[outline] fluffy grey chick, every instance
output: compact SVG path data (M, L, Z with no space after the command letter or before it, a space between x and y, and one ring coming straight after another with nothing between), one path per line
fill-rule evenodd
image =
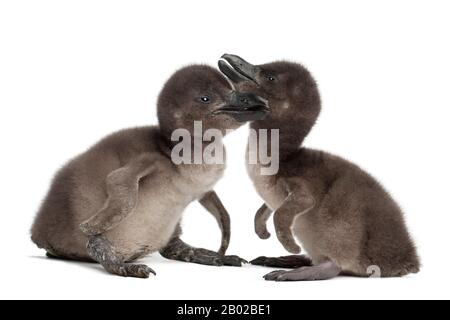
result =
M252 261L253 264L275 267L296 268L290 271L277 270L266 275L264 279L278 281L322 280L345 274L368 277L374 271L383 277L393 277L419 272L419 261L414 244L407 230L401 210L394 200L374 178L351 162L325 152L301 147L302 143L314 124L320 112L321 104L317 85L308 70L300 64L283 61L254 66L236 55L224 55L219 64L220 69L234 82L239 91L256 93L269 101L270 113L265 119L251 123L251 129L279 129L279 149L269 150L273 157L279 156L279 171L273 175L261 175L261 163L247 165L248 171L257 191L266 203L257 211L255 228L261 239L270 237L264 224L274 210L274 223L278 239L289 252L299 253L300 249L294 238L299 240L310 256L297 255L275 258L260 257ZM272 136L268 131L269 141Z
M171 140L171 134L176 129L184 129L194 136L194 121L202 121L202 133L209 129L218 129L224 134L226 129L236 129L246 120L262 117L266 109L265 102L251 93L243 95L233 90L227 81L216 69L202 65L193 65L179 70L167 81L159 96L158 107L159 126L137 128L124 130L106 137L87 151L70 161L58 172L38 213L31 231L33 241L48 252L49 256L68 259L99 262L109 272L117 275L146 278L155 271L144 265L130 263L150 253L158 251L167 258L211 265L229 265L240 266L242 260L236 256L224 256L229 238L229 217L212 188L222 176L225 164L174 164L171 158L171 152L176 143ZM187 205L198 199L218 220L225 232L220 253L189 246L179 239L181 231L179 224L183 212ZM207 145L203 143L200 148L205 149Z

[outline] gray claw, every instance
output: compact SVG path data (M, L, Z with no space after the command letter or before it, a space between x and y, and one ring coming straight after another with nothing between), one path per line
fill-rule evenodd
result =
M277 281L281 275L285 273L287 271L281 270L275 270L263 276L264 279L268 281Z
M248 263L247 261L243 259L238 256L234 255L223 256L223 264L227 266L232 266L241 267L242 265L243 264Z
M128 264L124 266L126 271L126 276L130 277L143 278L149 278L150 274L152 274L156 275L156 273L154 270L147 266L142 264L141 265L137 264Z

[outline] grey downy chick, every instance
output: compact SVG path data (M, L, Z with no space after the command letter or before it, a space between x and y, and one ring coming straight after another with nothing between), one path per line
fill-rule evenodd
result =
M259 194L266 202L255 215L255 230L263 240L270 236L265 225L273 211L277 238L290 253L300 253L300 248L295 239L299 240L310 256L296 255L276 258L260 257L252 261L253 264L273 267L296 268L290 271L277 270L266 275L264 279L277 281L320 280L332 278L340 274L367 276L374 272L383 277L395 277L417 272L420 265L415 246L407 230L401 210L395 201L374 178L351 162L325 152L302 147L303 141L315 123L321 108L320 95L315 81L307 69L300 64L283 61L255 66L235 55L224 55L219 62L219 67L235 85L238 91L256 93L269 101L270 113L264 120L252 122L250 126L259 133L260 129L279 129L279 150L269 150L270 154L279 156L279 171L273 175L261 175L261 163L247 165L248 172ZM270 142L271 131L267 133Z
M261 118L267 108L264 101L252 94L243 95L233 90L228 82L216 69L203 65L193 65L179 70L166 82L159 96L157 108L158 112L159 126L155 126L127 129L108 136L83 153L67 163L56 175L49 191L35 219L31 232L33 242L47 251L48 256L66 259L98 262L110 273L125 276L146 278L154 271L147 266L131 262L150 253L160 251L165 258L210 265L227 265L240 266L243 260L236 256L224 256L229 242L230 227L229 216L213 189L214 185L222 176L225 167L224 163L176 164L171 160L171 152L176 143L171 140L172 131L182 128L194 136L194 121L202 121L202 132L214 128L225 134L226 129L236 129L248 120ZM202 205L216 217L223 232L220 253L190 246L180 239L181 229L179 224L184 210L188 204L198 199ZM207 146L201 145L202 150Z

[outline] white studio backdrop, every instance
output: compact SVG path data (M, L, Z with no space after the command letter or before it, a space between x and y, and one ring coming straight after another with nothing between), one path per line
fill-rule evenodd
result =
M449 3L444 1L193 1L23 1L0 1L0 92L1 168L0 191L2 203L0 283L0 298L226 298L245 299L374 298L449 298L447 272L449 261L447 250L450 207L448 202L450 153L448 145L450 112L449 84L450 80ZM159 274L146 280L121 278L108 275L97 265L46 260L29 239L29 230L35 213L48 188L51 177L60 166L107 134L123 128L156 123L156 98L165 80L178 68L191 63L203 62L214 65L223 53L235 53L256 64L282 59L305 63L315 77L320 87L323 103L322 115L306 142L306 146L325 150L344 157L360 165L382 182L404 209L409 227L418 245L423 264L422 272L402 279L360 279L344 277L319 283L266 283L261 277L271 269L249 266L242 268L215 268L164 260L157 254L143 260ZM216 189L232 218L232 239L228 252L250 259L260 255L288 255L274 236L265 241L258 239L253 230L253 215L262 203L245 172L244 159L247 131L246 126L226 138L228 169ZM211 216L196 203L185 212L183 239L193 245L217 250L220 241L219 230Z

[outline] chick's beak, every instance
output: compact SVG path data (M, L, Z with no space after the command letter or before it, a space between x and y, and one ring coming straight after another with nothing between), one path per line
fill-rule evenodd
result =
M242 58L236 55L228 54L224 54L219 61L218 64L219 69L234 83L239 83L245 81L251 81L258 85L256 78L260 70L258 66L253 65L246 61Z
M263 98L256 95L252 93L244 93L233 91L230 96L229 101L224 105L214 111L214 114L228 114L238 121L243 122L261 120L266 117L269 111L268 101Z

